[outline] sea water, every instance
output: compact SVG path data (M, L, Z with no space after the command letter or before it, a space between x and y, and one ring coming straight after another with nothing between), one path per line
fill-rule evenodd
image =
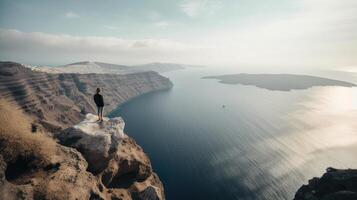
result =
M223 71L200 69L188 69L163 74L169 77L174 84L173 89L153 93L139 97L117 108L110 116L122 116L126 124L125 131L129 136L133 137L149 156L154 170L159 176L164 185L167 200L226 200L241 199L245 200L262 199L278 200L283 199L292 199L299 187L313 177L322 175L327 167L344 168L357 168L356 152L357 148L357 88L339 87L315 87L303 90L281 91L273 91L250 86L222 84L213 79L200 79L208 75L219 75L227 73Z

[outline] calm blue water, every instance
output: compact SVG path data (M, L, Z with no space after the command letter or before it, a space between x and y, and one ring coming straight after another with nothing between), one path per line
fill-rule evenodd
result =
M252 86L232 85L225 85L211 79L200 79L206 75L220 75L226 72L198 69L190 69L163 74L170 78L175 87L168 91L157 92L135 99L113 111L110 116L122 116L126 123L125 131L141 145L150 158L155 172L157 172L165 187L165 193L168 200L211 199L229 200L238 199L292 199L296 190L314 176L320 176L328 166L357 168L357 161L355 153L357 149L357 125L354 121L357 117L357 88L331 87L317 87L306 90L297 90L289 92L271 91Z

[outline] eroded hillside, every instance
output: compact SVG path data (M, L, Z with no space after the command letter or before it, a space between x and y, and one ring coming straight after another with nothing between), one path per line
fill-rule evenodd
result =
M55 142L45 130L31 131L32 118L26 115L15 105L0 98L0 199L14 200L23 199L29 200L40 199L115 200L161 200L165 199L163 187L157 175L153 172L148 158L141 148L130 138L123 133L124 124L120 118L114 119L105 118L104 122L100 125L93 123L89 119L80 125L81 129L75 128L70 128L63 132L56 135L61 138L61 144ZM102 146L102 151L96 150L95 143ZM93 158L98 159L95 163ZM89 114L88 116L96 117ZM93 169L97 169L94 173Z
M53 74L35 71L25 67L20 64L11 62L0 62L0 95L9 101L17 104L27 113L31 115L48 130L55 130L68 127L79 122L83 118L86 113L90 112L94 113L96 108L92 99L92 96L98 86L102 89L102 93L105 98L105 113L108 113L120 104L130 99L149 92L171 88L172 84L169 79L151 71L124 75L114 74Z

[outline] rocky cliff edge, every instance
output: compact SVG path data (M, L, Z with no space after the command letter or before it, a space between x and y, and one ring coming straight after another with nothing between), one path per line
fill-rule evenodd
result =
M97 87L101 88L101 92L104 97L105 106L104 109L104 114L109 113L119 105L126 102L131 99L147 93L171 88L173 85L169 79L155 72L143 72L123 75L119 74L52 74L35 71L25 67L19 63L9 62L0 62L0 97L4 98L8 101L17 104L25 112L48 130L52 132L65 128L70 127L82 121L87 113L96 113L96 107L93 100L93 96Z
M311 179L307 185L304 185L296 192L294 200L357 200L357 170L353 169L345 169L347 170L340 169L328 168L321 178L316 178Z
M0 104L1 117L0 117L0 199L56 199L127 200L160 200L165 199L163 187L159 179L152 169L149 159L135 141L123 133L124 123L121 118L106 119L101 123L96 122L96 117L91 114L86 115L86 120L55 135L58 139L58 143L44 130L37 130L35 134L31 132L31 119L13 106L1 99Z

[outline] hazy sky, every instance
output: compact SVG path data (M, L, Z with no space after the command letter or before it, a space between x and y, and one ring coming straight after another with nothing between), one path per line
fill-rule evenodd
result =
M329 69L342 69L357 70L357 0L176 0L60 0L0 0L0 60L9 60L33 64L61 64L85 60L111 62L121 64L134 64L158 61L194 64L239 66L246 65L288 67L313 67Z

